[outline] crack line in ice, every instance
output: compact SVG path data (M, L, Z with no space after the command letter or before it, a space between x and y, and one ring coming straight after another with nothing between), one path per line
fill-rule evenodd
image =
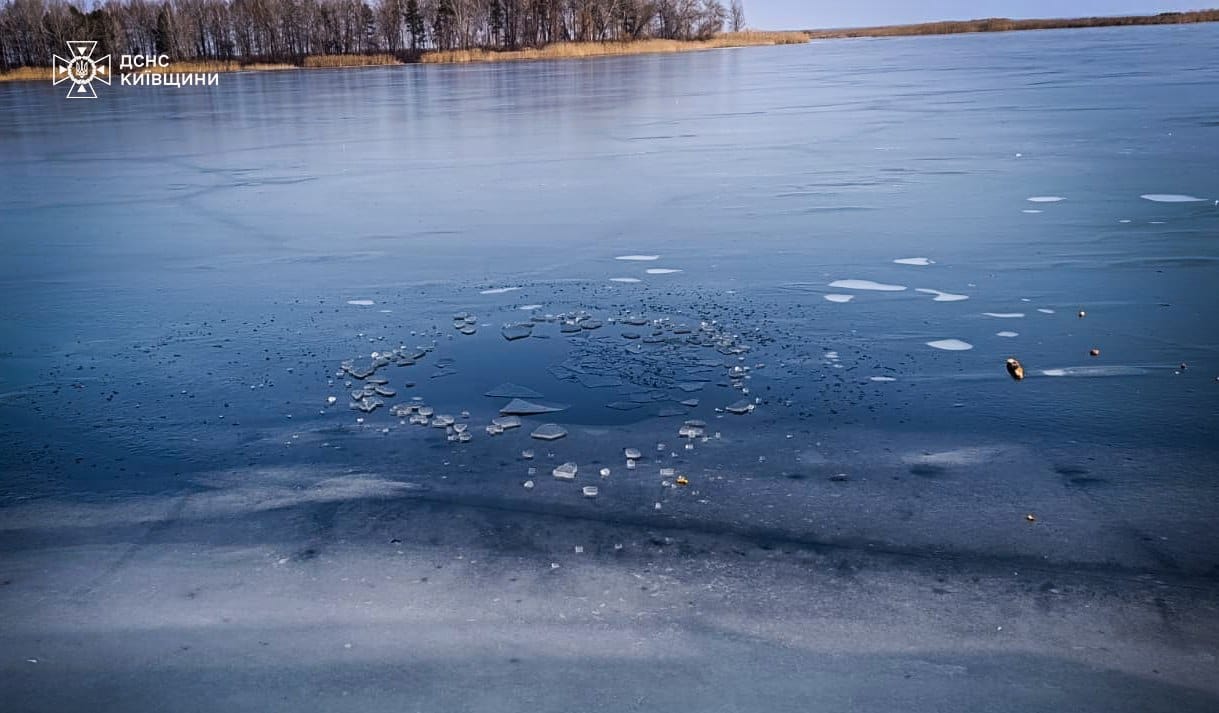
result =
M493 295L506 293L523 289L520 287L502 287L500 288L492 288L480 291L480 294L485 295Z
M1020 312L1004 313L985 312L983 315L988 317L1004 319L1008 319L1021 318L1025 317L1025 313Z

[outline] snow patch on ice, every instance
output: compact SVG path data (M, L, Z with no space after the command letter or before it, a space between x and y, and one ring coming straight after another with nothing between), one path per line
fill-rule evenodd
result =
M845 279L832 282L828 285L833 288L842 289L881 291L903 291L908 288L904 286L885 284L867 280L851 279Z
M967 342L957 339L945 339L928 342L926 344L936 349L950 351L963 351L972 349L973 345Z

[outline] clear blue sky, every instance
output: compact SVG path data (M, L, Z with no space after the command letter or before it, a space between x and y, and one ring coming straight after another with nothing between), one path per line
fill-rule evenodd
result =
M924 0L804 0L743 0L748 25L760 29L802 29L910 23L946 19L967 19L989 17L1029 18L1034 17L1067 17L1101 15L1151 14L1167 11L1197 9L1219 6L1219 0L1188 0L1184 2L1156 0Z

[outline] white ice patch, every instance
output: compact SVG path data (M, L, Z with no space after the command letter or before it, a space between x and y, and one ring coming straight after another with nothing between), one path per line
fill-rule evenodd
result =
M656 275L660 275L673 274L682 272L682 269L660 268L653 268L645 270L647 274Z
M827 294L823 297L828 301L835 303L847 303L854 299L854 295L834 294Z
M1055 314L1055 310L1046 308L1039 308L1036 310L1040 313L1047 314Z
M1122 219L1118 221L1120 222L1118 223L1124 224L1128 224L1132 222L1130 219Z
M1167 203L1200 202L1205 200L1205 199L1183 194L1144 194L1140 196L1142 199L1154 202Z
M540 304L530 304L528 305L522 305L518 307L519 310L526 311L531 311L539 309L544 306Z
M502 294L515 291L522 289L521 287L503 287L499 288L494 288L483 290L479 294L486 295L491 295Z
M357 306L371 306L375 304L374 300L360 299L354 300L348 300L346 304Z
M982 314L988 317L1004 319L1012 319L1025 317L1025 313L1020 312L1002 313L987 312Z
M1064 201L1065 197L1055 196L1035 196L1027 198L1027 202L1040 203L1054 203Z
M942 302L952 302L970 299L967 295L955 294L927 288L915 288L916 292L935 295L933 301Z
M874 376L870 377L870 381L877 382L884 382L884 383L897 381L897 379L893 377L883 376Z
M902 258L896 259L892 262L898 264L916 266L927 266L935 263L927 257L914 257L912 258Z
M1048 369L1042 371L1042 375L1053 377L1101 377L1141 375L1147 373L1145 369L1128 366L1112 365L1110 366L1085 366Z
M1011 338L1018 337L1019 333L1012 331L1001 331L996 333L996 336L1006 338Z
M628 277L618 277L614 278L610 278L609 281L619 283L637 283L642 281L638 278Z
M1030 214L1039 214L1044 211L1037 209L1023 209L1021 213Z
M967 342L957 339L945 339L928 342L926 344L936 349L951 351L963 351L972 349L973 345Z
M614 257L616 260L627 261L655 261L659 259L661 255L626 255Z
M885 284L867 280L849 279L837 280L829 284L830 287L840 289L864 290L879 291L903 291L907 289L905 286Z

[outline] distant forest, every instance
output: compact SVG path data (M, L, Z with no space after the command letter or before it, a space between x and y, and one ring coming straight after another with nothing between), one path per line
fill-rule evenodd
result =
M1032 19L990 18L960 21L947 21L902 25L816 30L807 30L811 39L826 39L860 37L884 37L1037 30L1062 29L1075 29L1120 26L1135 26L1219 22L1219 10L1199 10L1183 12L1167 12L1151 15Z
M308 56L389 53L405 59L429 50L473 49L516 49L565 42L627 41L653 38L692 40L711 38L728 26L735 31L744 28L742 1L736 0L623 0L106 0L84 10L63 0L12 0L0 7L0 70L50 65L52 54L65 54L67 40L96 40L100 46L95 54L168 55L171 60L230 60L244 62L297 62Z

